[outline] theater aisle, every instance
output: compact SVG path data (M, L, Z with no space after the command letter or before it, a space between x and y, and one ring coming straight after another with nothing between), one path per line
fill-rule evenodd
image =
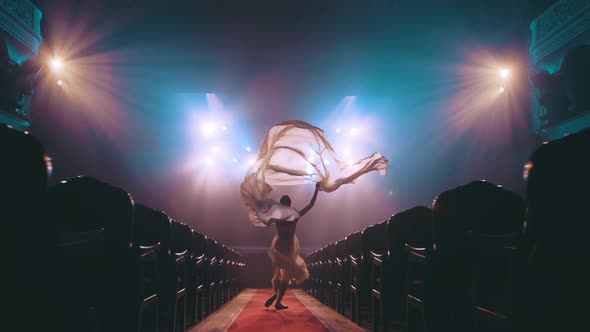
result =
M271 289L247 289L222 308L199 324L192 328L189 332L212 331L244 332L251 331L259 332L294 331L357 331L362 332L366 331L301 290L296 289L287 291L283 303L289 306L289 309L277 311L273 307L265 308L263 304L272 293Z

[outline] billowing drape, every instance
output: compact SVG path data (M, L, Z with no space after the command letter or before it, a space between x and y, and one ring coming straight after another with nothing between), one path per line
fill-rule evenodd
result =
M295 209L280 204L268 198L273 187L299 185L320 182L320 191L329 192L334 191L344 184L352 183L360 176L369 172L376 170L382 175L386 174L388 167L388 160L379 152L355 162L344 162L339 158L322 130L303 121L291 120L273 126L266 135L255 163L249 169L240 187L243 202L248 209L250 221L257 226L264 226L262 220L266 221L272 218L293 220L299 217Z

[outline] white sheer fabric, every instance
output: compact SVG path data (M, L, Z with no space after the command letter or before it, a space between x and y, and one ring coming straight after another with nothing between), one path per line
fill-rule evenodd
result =
M249 220L256 226L265 226L262 222L272 218L286 220L296 220L299 216L298 212L293 208L282 205L268 197L274 186L286 186L301 185L320 182L320 191L329 192L334 191L344 184L353 183L360 176L369 172L376 170L382 175L386 174L389 164L387 159L379 152L355 162L344 162L337 155L321 129L302 121L292 120L273 126L266 135L255 163L249 169L240 187L243 203L247 206L249 213Z

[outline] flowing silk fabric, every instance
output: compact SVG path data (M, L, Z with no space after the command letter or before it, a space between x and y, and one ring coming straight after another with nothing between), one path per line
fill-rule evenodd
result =
M261 146L257 159L248 171L240 187L242 200L248 209L250 222L257 226L267 226L261 221L267 221L273 218L292 221L299 218L298 212L293 208L279 204L268 197L274 186L288 186L301 185L320 182L320 191L329 192L337 190L343 184L353 183L359 176L375 170L382 175L386 174L389 164L387 159L379 152L355 162L344 162L338 156L322 130L303 121L293 120L281 123L272 127L267 134Z

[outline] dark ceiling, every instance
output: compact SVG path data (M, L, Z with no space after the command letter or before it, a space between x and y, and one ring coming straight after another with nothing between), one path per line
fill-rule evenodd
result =
M420 71L421 65L412 65L412 59L453 57L457 47L464 47L475 42L498 49L513 48L514 44L526 48L529 21L552 1L466 1L310 0L288 1L259 0L255 1L222 0L210 1L113 1L41 0L37 3L45 14L44 28L47 44L51 47L69 33L67 29L56 30L51 26L85 25L88 31L100 31L101 35L86 52L123 49L134 56L127 56L128 64L146 69L161 80L173 81L180 85L220 91L239 89L253 76L269 71L287 78L294 89L314 87L321 87L328 93L344 94L368 91L373 94L387 93L396 83L383 81L383 77L400 76L400 81L412 78L423 81L430 73ZM417 69L410 74L400 69L413 69Z

